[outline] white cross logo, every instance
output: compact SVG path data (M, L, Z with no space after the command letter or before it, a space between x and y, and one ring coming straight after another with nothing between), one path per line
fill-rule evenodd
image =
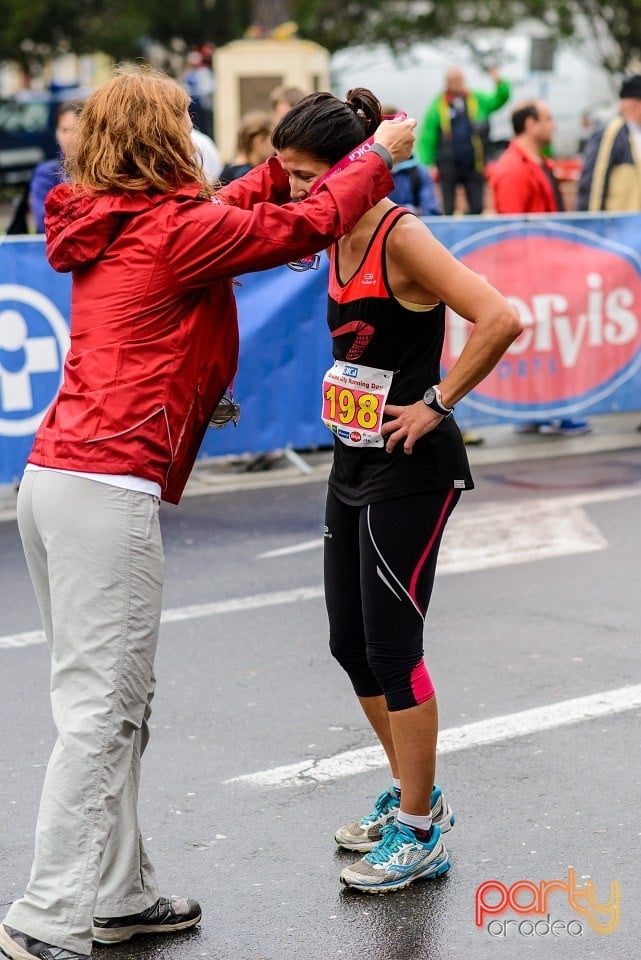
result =
M30 411L33 406L33 396L31 386L31 374L36 373L57 371L59 364L56 339L51 336L29 338L27 324L23 316L16 310L0 310L0 351L14 352L21 351L24 355L24 365L16 371L6 370L0 361L0 406L5 412Z
M45 318L52 333L48 335L30 336L26 319L20 311L13 306L0 311L0 398L0 411L6 413L26 412L23 418L8 418L0 416L0 435L23 436L35 432L46 410L62 380L61 357L65 356L69 343L69 333L63 317L51 301L42 294L30 288L12 284L0 285L0 301L11 301L25 304L41 313ZM45 406L36 412L33 408L34 401L31 376L41 373L54 373L58 371L59 375ZM1 363L3 352L5 364Z

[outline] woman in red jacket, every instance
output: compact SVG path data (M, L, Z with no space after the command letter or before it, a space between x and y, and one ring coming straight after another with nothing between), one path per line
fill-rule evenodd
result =
M52 656L51 699L58 737L47 771L38 818L35 858L27 890L10 908L0 930L0 952L14 960L87 960L93 941L113 944L140 933L164 933L191 927L201 919L197 901L162 898L141 840L136 813L140 758L147 741L163 577L163 554L158 521L159 498L178 503L212 413L237 370L238 332L232 281L234 274L273 267L329 245L393 188L389 167L412 152L413 121L385 125L377 136L378 145L306 203L289 204L288 178L274 158L214 198L193 155L188 95L168 77L136 67L123 68L86 101L68 165L69 182L54 189L47 199L47 256L55 270L72 272L71 339L62 388L39 429L18 496L19 527Z

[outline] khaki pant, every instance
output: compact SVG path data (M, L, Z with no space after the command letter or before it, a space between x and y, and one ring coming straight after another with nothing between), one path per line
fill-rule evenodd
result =
M58 736L46 772L37 825L34 862L25 895L10 907L5 923L44 942L82 953L90 953L92 918L129 915L148 908L159 896L153 868L142 845L137 816L140 758L148 740L148 722L154 689L154 660L160 620L163 571L163 554L156 497L50 471L26 471L17 499L19 527L51 654L51 705ZM25 676L25 717L28 712L29 679Z

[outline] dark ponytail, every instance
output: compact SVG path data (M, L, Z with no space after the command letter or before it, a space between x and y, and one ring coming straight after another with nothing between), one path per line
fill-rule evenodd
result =
M354 88L347 92L345 98L345 102L356 114L362 121L365 127L366 137L372 136L382 121L382 108L380 102L368 88Z
M279 121L272 134L272 144L277 151L292 149L308 154L316 159L333 165L375 132L382 119L381 104L371 91L365 88L355 88L347 92L345 102L326 92L309 95L300 101Z

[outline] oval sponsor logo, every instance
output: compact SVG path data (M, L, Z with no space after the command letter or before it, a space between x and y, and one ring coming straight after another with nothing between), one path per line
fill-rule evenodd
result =
M62 383L64 357L69 345L69 332L66 322L58 309L48 297L34 289L16 284L0 284L0 436L23 437L34 433Z
M357 443L361 441L362 437L361 433L357 431L352 431L350 434L350 438L353 442Z
M510 235L510 226L493 228L462 242L451 250L469 267L489 280L517 309L525 329L489 376L477 387L469 402L480 409L505 413L508 408L533 407L558 413L579 398L593 402L613 392L619 385L634 374L641 363L641 326L638 315L641 304L641 260L635 251L580 229L547 224L544 229L535 227L524 233L522 223L518 234ZM473 326L450 310L442 361L445 370L449 369L461 353Z

